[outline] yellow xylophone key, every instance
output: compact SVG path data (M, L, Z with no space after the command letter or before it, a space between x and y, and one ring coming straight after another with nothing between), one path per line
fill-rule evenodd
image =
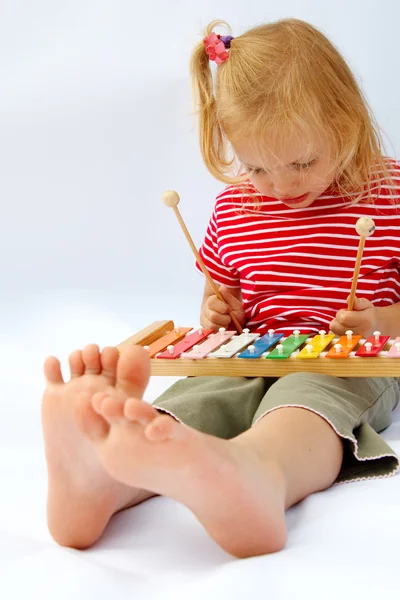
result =
M347 358L352 350L354 349L362 338L362 336L358 335L354 335L349 331L346 335L341 337L335 344L327 353L325 357L328 358Z
M296 357L302 359L317 358L320 354L331 342L335 338L335 334L327 334L322 329L319 334L313 337L310 341L300 352Z
M146 346L150 358L154 357L158 352L162 352L164 350L170 345L184 338L188 332L192 330L192 328L182 327L175 327L175 329L167 334L158 339L154 342L148 346Z

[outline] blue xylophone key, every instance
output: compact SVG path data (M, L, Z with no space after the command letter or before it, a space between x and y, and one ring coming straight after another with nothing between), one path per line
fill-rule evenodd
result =
M258 339L252 346L254 349L253 351L249 350L251 346L249 347L238 355L238 358L258 358L266 351L278 342L282 338L284 334L272 334L268 333Z

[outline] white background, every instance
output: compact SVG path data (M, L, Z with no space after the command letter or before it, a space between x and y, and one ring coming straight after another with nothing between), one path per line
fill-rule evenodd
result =
M192 110L188 66L191 51L209 20L222 17L231 24L234 35L263 21L292 16L305 19L322 29L343 53L360 80L381 125L390 140L389 154L394 155L400 144L400 92L397 43L400 17L400 7L396 0L330 2L315 0L268 2L264 0L155 0L148 2L121 0L2 0L0 18L0 271L1 275L0 328L2 339L47 352L64 352L65 342L73 346L95 341L101 344L115 343L154 320L173 318L177 324L197 325L203 278L194 271L192 255L172 211L162 205L160 198L164 189L177 189L181 196L180 209L197 246L201 243L220 183L212 179L201 162Z

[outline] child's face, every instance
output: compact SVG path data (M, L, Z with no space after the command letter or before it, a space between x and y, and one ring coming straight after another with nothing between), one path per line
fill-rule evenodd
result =
M328 146L317 142L311 138L306 140L300 140L297 136L293 140L289 140L284 147L280 146L279 151L272 148L260 155L255 146L248 141L244 140L234 143L234 148L239 159L245 168L253 185L262 195L278 199L288 207L305 208L310 206L331 184L334 178L334 174Z

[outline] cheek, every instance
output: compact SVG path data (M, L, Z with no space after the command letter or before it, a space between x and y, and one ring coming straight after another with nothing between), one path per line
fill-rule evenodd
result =
M309 174L306 178L308 186L316 191L321 191L319 190L325 189L331 184L334 178L333 174L324 169L322 169Z
M259 175L249 175L249 178L252 184L258 191L263 192L264 190L268 190L270 185L270 180L267 174L261 174Z

